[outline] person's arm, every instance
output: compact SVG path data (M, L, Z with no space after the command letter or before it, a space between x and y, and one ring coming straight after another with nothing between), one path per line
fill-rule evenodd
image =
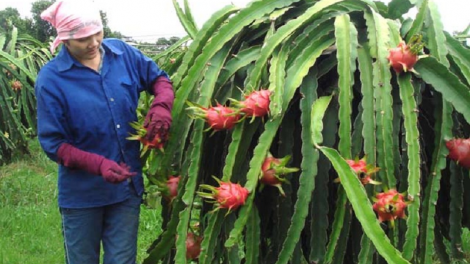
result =
M171 111L171 110L173 106L174 97L174 93L171 81L166 77L164 76L159 76L155 81L152 86L152 91L155 98L152 103L152 107L159 106Z
M89 173L101 176L108 182L113 183L118 183L123 181L130 177L135 176L136 172L130 172L130 168L124 163L119 164L100 155L84 151L81 150L67 143L62 143L57 152L58 162L63 165L70 168L83 170Z
M124 48L129 52L129 56L133 57L134 65L139 73L141 91L146 90L154 95L155 97L145 118L144 126L147 130L146 139L147 140L153 143L157 136L163 144L168 138L168 132L172 122L171 111L173 106L174 96L173 86L167 73L158 67L158 66L153 60L146 56L138 49L122 42Z
M146 139L152 142L157 135L163 143L168 139L168 132L170 128L172 122L171 111L173 106L174 96L173 88L171 83L166 76L161 76L157 78L152 87L152 91L155 97L150 107L145 119L144 126L147 130Z

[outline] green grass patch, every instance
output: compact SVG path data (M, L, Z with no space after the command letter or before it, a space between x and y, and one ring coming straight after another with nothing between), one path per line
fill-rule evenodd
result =
M1 236L0 243L0 264L13 264L36 263L59 264L65 263L63 241L61 230L61 221L57 203L57 165L46 157L40 148L37 140L31 140L31 154L23 157L16 157L13 163L0 167L0 232ZM147 256L146 249L158 236L161 232L161 209L148 209L142 206L138 245L138 264Z

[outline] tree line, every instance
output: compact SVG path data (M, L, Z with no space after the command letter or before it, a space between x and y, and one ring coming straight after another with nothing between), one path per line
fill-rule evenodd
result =
M49 23L41 19L40 14L56 0L37 0L39 1L32 2L30 11L31 13L31 18L21 16L17 8L8 7L0 11L0 30L7 34L11 33L11 28L16 27L21 34L26 34L44 43L49 41L57 34ZM135 42L131 37L124 36L121 32L112 30L109 26L106 12L100 11L101 19L102 17L104 36L106 38L117 38ZM172 37L168 39L164 38L160 38L155 42L149 44L154 44L158 46L157 50L165 49L180 39L177 37Z

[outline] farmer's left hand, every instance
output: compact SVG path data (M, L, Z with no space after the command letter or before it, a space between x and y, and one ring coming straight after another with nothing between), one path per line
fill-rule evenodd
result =
M164 143L168 138L168 132L171 126L172 121L171 112L173 106L174 96L173 88L171 82L165 77L161 75L155 82L152 88L155 98L152 103L148 112L145 119L144 126L147 130L146 139L151 142L153 141L157 135Z

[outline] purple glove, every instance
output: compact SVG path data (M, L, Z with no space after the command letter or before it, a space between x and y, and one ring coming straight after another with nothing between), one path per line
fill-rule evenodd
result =
M81 150L67 143L63 143L59 148L57 154L58 158L58 162L69 168L84 170L92 174L101 175L107 182L114 183L119 183L131 177L136 175L136 172L130 172L130 167L123 163L119 164L100 155L84 151Z
M146 116L144 123L144 126L147 130L146 138L149 142L153 142L157 135L160 139L163 144L168 138L168 132L170 128L172 120L171 111L173 106L174 96L173 88L171 82L164 76L158 77L153 85L152 90L155 97Z
M134 172L130 172L130 167L124 163L122 161L119 165L115 162L111 160L107 159L103 159L103 161L100 167L100 172L102 176L107 182L114 183L119 183L127 179L136 175L138 173Z

